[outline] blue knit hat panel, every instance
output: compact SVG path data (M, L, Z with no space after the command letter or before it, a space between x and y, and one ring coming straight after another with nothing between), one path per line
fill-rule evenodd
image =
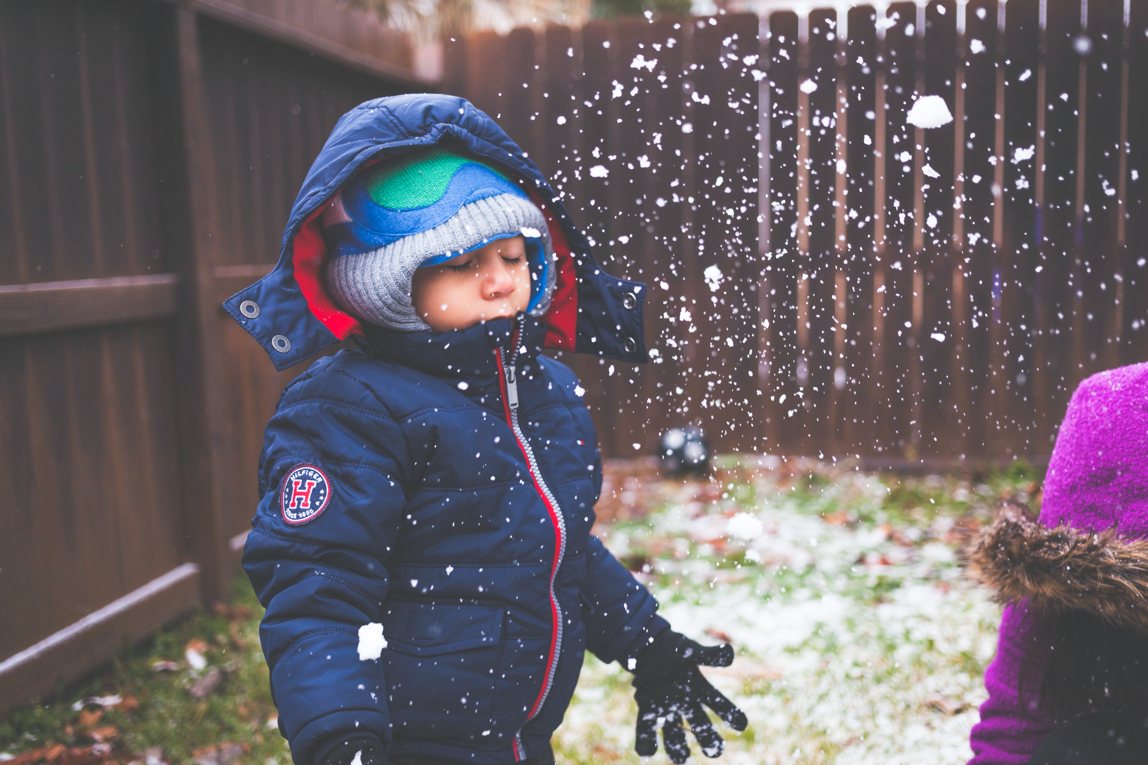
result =
M438 147L372 166L354 176L331 201L321 220L328 253L326 273L329 293L349 312L372 323L408 331L429 329L412 307L410 293L414 271L421 267L437 265L500 239L523 236L531 271L531 295L527 310L539 314L547 308L556 278L545 216L518 185L495 169L467 156Z

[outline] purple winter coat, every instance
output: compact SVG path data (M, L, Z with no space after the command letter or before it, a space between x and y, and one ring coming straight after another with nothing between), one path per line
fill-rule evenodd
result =
M985 683L989 696L980 709L981 721L971 730L972 765L1023 765L1054 724L1042 705L1041 684L1055 638L1056 614L1074 610L1091 613L1116 627L1144 632L1148 642L1148 362L1102 372L1083 381L1074 394L1059 431L1045 479L1039 522L1034 522L1023 513L1008 509L984 534L972 554L972 563L981 579L994 588L1006 604L1000 626L997 653L985 672Z

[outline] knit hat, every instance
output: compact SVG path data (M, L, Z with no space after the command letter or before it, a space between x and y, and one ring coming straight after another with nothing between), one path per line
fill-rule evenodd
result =
M352 177L328 204L321 221L328 254L326 272L328 292L345 310L368 322L403 331L430 330L412 306L411 293L413 275L419 267L437 265L500 239L523 235L531 274L531 296L526 310L536 316L546 311L555 282L554 257L545 217L519 185L491 166L463 154L437 146L372 166Z

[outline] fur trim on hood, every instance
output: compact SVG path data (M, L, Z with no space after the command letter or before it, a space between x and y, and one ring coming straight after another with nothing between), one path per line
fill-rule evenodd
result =
M994 590L998 601L1008 603L1026 599L1036 607L1055 611L1082 610L1096 615L1117 626L1130 628L1148 634L1148 539L1124 540L1113 529L1092 533L1082 532L1065 524L1052 528L1043 525L1022 506L1011 504L1003 507L997 519L980 534L968 551L969 569L977 579Z

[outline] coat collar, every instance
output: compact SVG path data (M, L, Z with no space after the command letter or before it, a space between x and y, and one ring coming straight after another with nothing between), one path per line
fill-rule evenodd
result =
M402 332L378 326L365 325L362 345L366 353L442 378L481 383L492 380L498 373L497 351L502 350L504 359L514 358L516 366L525 372L529 370L543 346L546 330L541 320L524 314L514 318L504 318L480 323L464 329L441 332L426 331ZM512 347L515 339L515 326L519 321L522 325L516 348Z
M597 264L585 236L574 226L560 198L539 169L493 120L462 98L437 94L409 94L366 101L340 118L305 179L289 217L276 266L267 276L225 300L225 310L262 345L278 369L285 369L346 338L365 333L362 323L342 310L327 296L322 277L326 255L319 219L324 205L361 166L420 148L447 142L501 169L517 180L546 215L557 262L557 282L550 308L542 318L545 348L585 352L637 363L646 359L642 314L645 297L645 285L607 275Z

